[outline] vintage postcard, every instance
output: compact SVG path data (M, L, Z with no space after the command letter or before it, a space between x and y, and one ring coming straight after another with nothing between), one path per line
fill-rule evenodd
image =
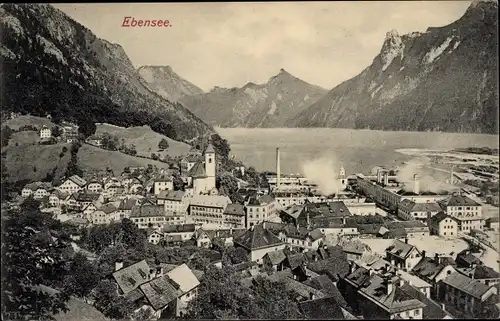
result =
M296 319L499 319L499 159L498 0L466 1L384 1L224 2L0 4L1 106L2 320L25 320Z

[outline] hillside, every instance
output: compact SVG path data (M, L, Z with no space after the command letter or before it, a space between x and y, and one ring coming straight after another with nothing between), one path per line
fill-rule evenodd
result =
M0 9L0 27L2 31L2 42L0 46L0 54L3 60L1 95L3 99L2 118L11 112L41 116L51 114L56 123L62 119L78 123L85 134L92 134L94 123L104 122L125 127L148 124L154 130L176 140L190 140L199 136L213 133L213 129L204 123L181 105L168 101L151 90L137 72L121 46L96 37L92 32L52 6L41 4L1 4Z
M155 132L147 125L127 128L120 127L102 123L97 124L96 134L99 135L103 133L107 133L116 136L119 140L123 139L128 146L135 145L137 153L140 156L151 157L151 153L159 154L162 158L167 155L174 157L188 153L191 147L187 144L173 140ZM169 148L159 153L158 144L163 139L167 139L169 146Z
M201 89L178 75L174 72L170 66L142 66L137 69L140 76L147 82L148 86L161 96L173 102L177 102L181 98L185 96L190 96L205 93Z
M13 130L17 130L21 127L28 125L29 126L34 126L38 129L39 129L43 126L47 126L51 128L55 126L55 124L48 119L43 117L39 117L27 115L21 115L21 116L11 119L8 120L2 123L2 127L7 126L13 129Z
M326 127L421 131L444 131L457 132L498 133L498 1L475 1L460 19L446 26L435 28L428 28L426 32L400 35L395 31L388 32L380 53L374 59L372 64L355 77L335 87L326 95L297 116L290 119L290 127Z
M283 69L277 75L270 78L268 82L264 84L249 83L241 88L224 88L216 87L208 93L191 96L185 96L179 101L196 115L211 125L221 127L285 127L287 119L295 116L326 93L325 89L307 83L295 77Z
M77 158L77 162L80 169L84 172L104 170L108 168L112 170L115 175L119 175L125 167L134 166L142 166L147 167L148 164L162 168L168 169L168 164L158 161L153 161L155 160L131 156L117 151L110 151L106 150L86 144L83 144L78 151Z

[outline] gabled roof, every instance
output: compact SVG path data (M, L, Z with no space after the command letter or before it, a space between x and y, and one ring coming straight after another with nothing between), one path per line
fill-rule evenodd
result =
M112 203L106 203L97 210L104 212L105 214L109 214L116 211L117 210L116 206Z
M388 252L392 254L402 258L405 259L416 247L396 239L393 242L386 250L386 252Z
M85 179L82 178L77 175L74 175L70 177L67 179L71 181L80 187L84 187L86 184L86 183Z
M480 204L470 198L466 196L460 195L453 195L450 197L440 202L439 201L440 205L447 207L448 206L480 206Z
M160 205L160 206L153 204L144 203L141 205L134 205L132 208L130 217L154 217L165 216L165 214L164 207Z
M396 221L387 223L387 228L390 230L394 230L399 228L408 229L419 228L424 229L428 229L427 225L417 220L411 220L409 221Z
M125 199L120 202L118 209L121 210L132 210L133 207L137 204L137 200L132 198L128 198L130 199Z
M473 264L481 265L482 264L481 260L474 256L470 251L471 250L466 249L457 254L456 261L456 262L459 267L469 267Z
M442 282L451 286L476 298L480 299L491 287L484 284L477 280L474 280L463 275L460 273L456 272L447 276Z
M230 205L231 201L228 196L216 195L194 195L190 200L190 205L193 206L199 206L214 207L225 208L229 203Z
M195 232L196 229L196 225L194 224L185 224L181 225L166 225L162 228L162 232L167 233L180 233Z
M113 276L123 292L126 294L131 291L137 288L142 284L149 281L149 273L150 269L149 266L145 260L141 261L121 269L113 273Z
M173 281L179 285L179 289L181 290L183 294L188 292L197 287L200 283L196 276L194 275L192 271L186 264L183 264L166 273L168 277Z
M210 142L204 152L204 154L209 153L215 153L215 151L214 147Z
M195 178L202 178L207 177L204 163L200 160L196 162L190 170L188 174L188 176Z
M455 222L456 220L454 217L450 216L445 213L441 211L437 214L431 217L430 220L430 224L438 224L442 221L449 218L449 219L453 219Z
M311 278L303 282L303 283L323 292L326 296L333 297L338 304L343 307L348 307L347 303L337 287L329 277L323 274L316 277Z
M340 320L344 320L345 318L343 313L341 307L334 297L326 297L302 302L299 303L299 307L302 313L309 319L323 319Z
M498 279L500 278L500 274L493 269L487 266L480 264L482 265L477 265L471 268L457 268L457 271L470 278L479 280L484 279Z
M185 194L185 192L183 191L173 191L163 190L162 192L161 190L158 196L158 199L161 199L173 201L182 201Z
M77 192L73 194L76 201L83 202L91 202L95 201L99 199L100 195L99 193L87 192L83 191L85 192Z
M224 214L230 215L245 216L245 210L243 205L236 203L232 203L234 204L228 204L224 210Z
M443 311L440 304L429 298L423 293L413 286L412 286L405 282L403 286L400 286L402 290L420 301L426 305L423 309L423 319L442 319L446 317L451 317L447 312Z
M423 257L412 270L413 274L423 279L433 280L448 264L442 264L438 262L435 258L427 257Z
M250 196L247 203L247 206L263 206L268 204L274 202L274 198L268 194L260 196L256 194L254 194Z
M170 279L168 276L161 276L141 285L140 288L154 309L158 310L162 308L168 304L173 301L183 293L179 288L179 285L172 281Z
M268 257L272 265L276 265L283 262L286 258L286 256L283 250L276 250L278 251L269 252L264 256L267 256Z
M285 244L279 238L268 230L263 228L261 223L253 227L253 229L249 229L243 234L236 238L234 241L235 244L238 244L244 248L251 251L258 249L271 247Z

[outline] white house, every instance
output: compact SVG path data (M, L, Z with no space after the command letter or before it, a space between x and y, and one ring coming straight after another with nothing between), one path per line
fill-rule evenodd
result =
M263 228L262 224L259 224L252 227L244 233L237 237L234 241L234 246L243 248L248 254L250 261L254 261L259 264L263 264L263 257L268 253L285 249L286 244L270 231Z
M52 131L49 127L44 125L40 130L40 138L43 139L50 139L48 138L52 137Z
M86 184L86 180L85 180L77 175L73 175L64 182L57 188L61 191L67 193L72 194L84 188Z

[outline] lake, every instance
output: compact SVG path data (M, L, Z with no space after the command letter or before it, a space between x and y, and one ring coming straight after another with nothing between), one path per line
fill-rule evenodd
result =
M498 135L425 132L395 132L372 130L337 129L325 128L280 128L276 129L258 128L216 128L217 132L231 144L231 154L248 166L253 166L258 170L266 170L275 171L275 162L276 148L280 148L282 173L304 173L304 167L311 163L324 164L328 166L339 167L341 163L348 173L369 172L372 167L379 165L391 166L400 164L413 158L399 153L394 150L405 148L441 149L445 150L462 147L483 147L498 148Z

